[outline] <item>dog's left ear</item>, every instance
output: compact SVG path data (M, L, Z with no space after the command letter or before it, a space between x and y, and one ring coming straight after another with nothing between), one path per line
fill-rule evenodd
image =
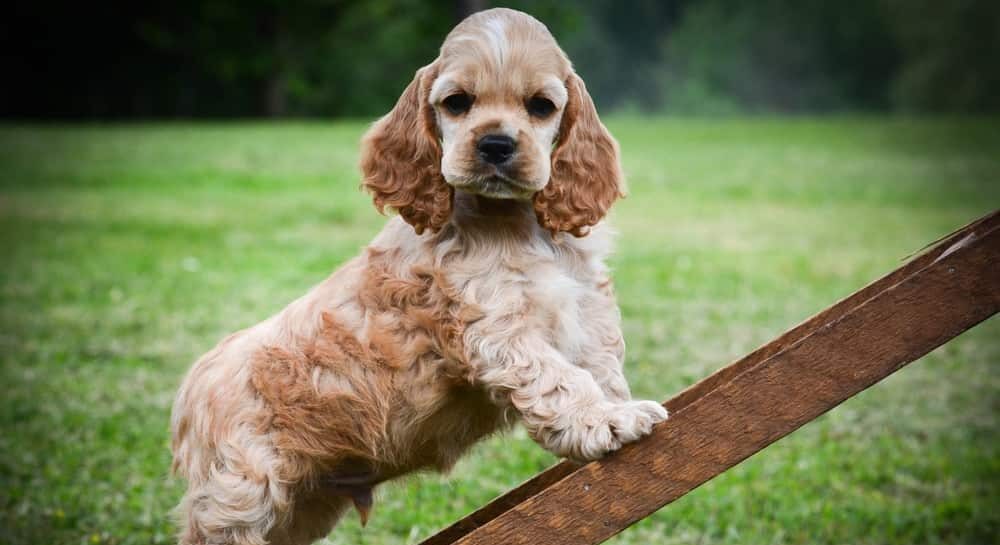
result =
M603 218L615 200L623 195L623 177L619 161L618 145L598 117L596 108L582 81L575 73L565 81L568 98L561 122L557 145L552 154L550 179L547 185L534 196L534 207L539 223L553 233L565 231L579 237L585 236L590 228Z
M375 205L382 213L386 207L395 210L420 234L426 229L437 231L447 222L451 211L453 189L445 181L440 170L442 155L434 111L427 98L438 71L436 62L417 71L413 80L407 87L391 112L377 121L362 139L361 165L364 187L372 194Z

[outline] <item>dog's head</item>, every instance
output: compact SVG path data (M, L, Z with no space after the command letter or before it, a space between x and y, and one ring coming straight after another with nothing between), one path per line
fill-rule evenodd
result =
M539 224L553 232L564 231L583 237L589 227L601 220L615 199L623 194L617 144L600 121L582 80L574 73L570 62L543 24L525 13L504 9L493 9L470 16L449 33L436 60L418 71L392 111L375 123L363 139L362 156L363 185L372 193L378 209L393 208L421 234L426 228L435 231L449 221L454 190L496 199L532 200Z

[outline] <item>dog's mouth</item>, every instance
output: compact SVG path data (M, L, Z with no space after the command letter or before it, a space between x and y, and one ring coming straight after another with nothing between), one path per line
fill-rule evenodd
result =
M449 181L455 188L461 191L495 199L530 199L537 190L498 171L491 173L493 174L473 176L461 180Z

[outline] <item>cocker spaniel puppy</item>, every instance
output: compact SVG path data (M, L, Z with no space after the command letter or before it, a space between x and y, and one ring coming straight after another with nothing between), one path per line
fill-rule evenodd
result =
M617 145L600 121L584 85L544 25L524 13L497 8L471 16L449 33L436 60L418 71L392 111L373 125L362 141L363 182L378 208L398 211L364 252L275 316L228 337L194 364L179 390L172 417L174 467L190 484L179 508L183 544L305 544L325 536L352 503L366 519L375 485L418 470L446 470L474 443L519 417L536 442L557 455L591 461L647 434L668 415L657 402L632 400L622 370L624 349L619 314L604 261L611 238L601 219L623 190Z

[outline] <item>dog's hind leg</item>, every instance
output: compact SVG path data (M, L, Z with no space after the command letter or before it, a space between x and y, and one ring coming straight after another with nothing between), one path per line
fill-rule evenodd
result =
M308 545L328 535L351 502L348 498L331 494L322 488L309 492L282 484L275 485L270 481L258 481L242 476L213 473L212 478L198 487L190 489L181 506L187 518L182 522L181 545Z
M213 468L208 480L198 484L192 483L180 506L182 515L180 545L268 545L267 535L283 516L276 497L284 493L274 491L269 479L257 479L247 475L234 473L222 468Z
M263 437L248 433L231 435L230 442L218 444L210 462L197 471L188 471L189 487L178 509L181 529L180 545L268 545L273 541L268 537L274 527L286 524L293 501L293 487L278 477L280 461L269 442Z

